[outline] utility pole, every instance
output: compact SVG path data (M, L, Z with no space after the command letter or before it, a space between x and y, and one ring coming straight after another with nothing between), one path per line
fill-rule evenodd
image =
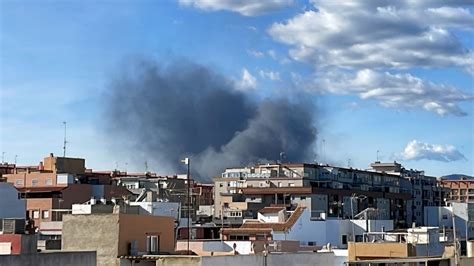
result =
M377 150L376 153L376 162L379 162L379 150Z
M66 130L67 122L65 121L63 121L64 127L64 135L63 150L63 157L66 157L66 146L67 142L66 137Z
M459 261L458 256L459 256L458 251L458 244L456 232L456 225L455 220L454 207L451 201L451 208L452 210L451 214L453 226L453 233L454 255L455 265L459 265ZM467 244L467 241L466 242Z
M190 229L191 213L191 206L190 187L190 160L187 156L182 162L186 165L187 165L187 195L186 193L187 199L187 211L188 215L187 224L187 255L190 255L190 237L191 233Z

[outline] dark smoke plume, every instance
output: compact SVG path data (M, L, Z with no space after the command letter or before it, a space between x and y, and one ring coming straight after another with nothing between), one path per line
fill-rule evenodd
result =
M279 159L280 152L285 152L286 160L295 162L314 159L313 147L316 137L313 114L310 104L296 103L286 99L267 99L259 102L235 89L235 83L203 66L184 61L176 62L166 65L160 65L153 61L145 60L132 63L110 82L106 104L106 123L111 141L128 147L131 153L137 155L142 161L147 160L168 171L177 171L180 167L180 160L185 156L192 156L192 170L203 180L207 180L221 173L226 167L243 166L259 162L273 162Z

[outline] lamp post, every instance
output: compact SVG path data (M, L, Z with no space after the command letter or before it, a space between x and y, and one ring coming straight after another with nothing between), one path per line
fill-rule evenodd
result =
M453 236L454 254L454 263L455 265L459 265L458 243L457 238L456 229L456 225L454 209L453 202L457 202L454 200L448 200L450 201L446 201L446 203L449 203L451 208L451 215L453 227ZM467 241L468 240L466 240L466 245L467 244ZM466 237L466 239L468 239L467 238L467 234Z
M187 211L188 215L187 224L187 255L190 255L190 233L191 235L190 228L190 222L191 216L190 201L191 203L190 194L190 159L187 157L180 161L186 165L187 165L187 194L186 192L187 200Z

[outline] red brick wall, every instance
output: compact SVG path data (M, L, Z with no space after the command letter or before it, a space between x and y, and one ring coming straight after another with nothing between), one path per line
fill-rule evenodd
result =
M21 254L21 235L17 234L3 234L5 235L0 235L0 242L5 243L11 243L12 247L12 249L11 254L15 254L16 255Z

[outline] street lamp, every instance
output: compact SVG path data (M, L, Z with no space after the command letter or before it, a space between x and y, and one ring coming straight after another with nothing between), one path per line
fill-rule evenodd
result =
M188 215L187 224L187 254L190 255L190 222L191 216L190 201L191 203L190 194L190 159L187 157L180 161L183 163L186 165L187 165L187 194L186 192L187 200L187 209Z

